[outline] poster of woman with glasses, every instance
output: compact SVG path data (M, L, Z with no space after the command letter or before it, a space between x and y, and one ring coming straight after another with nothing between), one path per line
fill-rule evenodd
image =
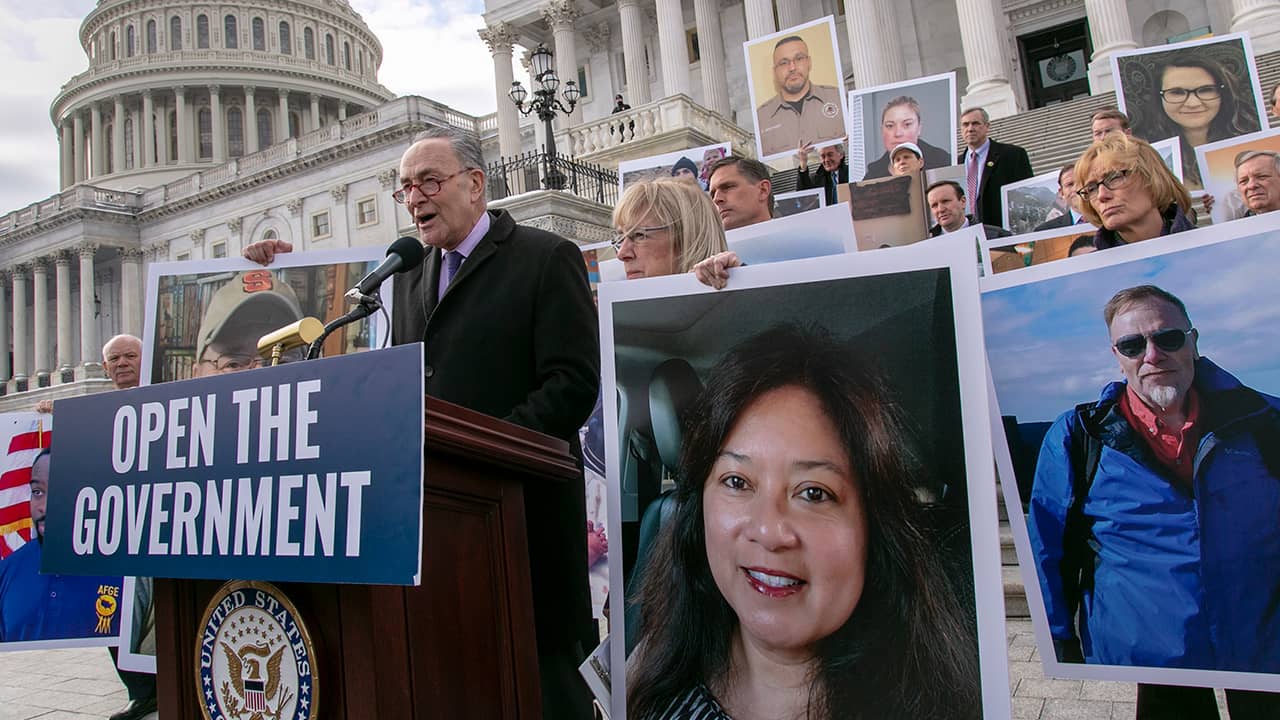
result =
M764 162L794 154L805 144L816 149L841 141L845 135L846 100L843 84L843 75L833 16L822 18L743 43L751 104L755 108L757 155Z
M379 246L283 254L269 270L241 258L156 263L149 266L142 375L144 385L256 368L267 363L257 352L258 338L308 316L326 324L351 309L343 295L379 263L385 251ZM322 357L382 347L386 339L391 302L390 281L381 289L387 315L378 314L338 329L324 342ZM302 360L306 349L299 347L285 353L281 362Z
M1202 183L1193 148L1265 129L1268 125L1252 49L1247 34L1234 34L1147 48L1112 55L1118 107L1128 114L1134 134L1150 142L1177 137L1181 144L1184 182L1189 189L1202 189Z

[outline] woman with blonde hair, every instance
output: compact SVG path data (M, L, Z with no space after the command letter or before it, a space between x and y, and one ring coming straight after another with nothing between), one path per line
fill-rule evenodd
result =
M1110 133L1101 141L1089 147L1077 162L1075 169L1081 213L1085 220L1099 227L1094 239L1095 248L1100 250L1193 229L1196 223L1188 217L1191 199L1186 187L1172 174L1159 154L1146 141L1121 133Z
M697 262L727 250L724 231L714 205L707 194L691 183L673 178L639 182L627 187L613 213L613 223L618 233L613 245L629 279L661 276L692 271Z

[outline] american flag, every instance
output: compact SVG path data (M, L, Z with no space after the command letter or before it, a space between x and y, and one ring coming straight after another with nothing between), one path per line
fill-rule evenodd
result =
M32 538L32 526L29 503L30 495L30 468L41 449L49 446L52 424L49 416L24 413L0 427L0 441L9 433L7 453L0 461L0 559L5 558Z

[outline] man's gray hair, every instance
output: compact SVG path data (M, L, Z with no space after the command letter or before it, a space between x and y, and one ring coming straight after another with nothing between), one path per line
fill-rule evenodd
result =
M1280 173L1280 153L1262 150L1249 150L1238 153L1234 160L1234 167L1238 169L1243 164L1259 157L1266 157L1271 159L1277 173Z
M124 340L137 345L141 353L142 340L135 336L130 334L118 334L109 339L102 347L102 355L105 362L107 356L108 348L118 341Z
M984 108L980 106L976 106L963 110L960 117L976 112L981 114L984 123L989 124L990 120L988 111Z
M486 169L480 142L477 135L451 126L432 126L420 132L414 136L412 145L424 140L441 139L449 141L457 158L464 168L476 168L483 171Z

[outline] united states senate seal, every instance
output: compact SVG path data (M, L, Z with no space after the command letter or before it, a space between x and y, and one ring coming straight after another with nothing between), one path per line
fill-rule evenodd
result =
M278 588L268 583L233 581L222 586L211 599L201 622L196 648L197 684L205 720L311 720L317 716L318 695L314 645L297 610Z

